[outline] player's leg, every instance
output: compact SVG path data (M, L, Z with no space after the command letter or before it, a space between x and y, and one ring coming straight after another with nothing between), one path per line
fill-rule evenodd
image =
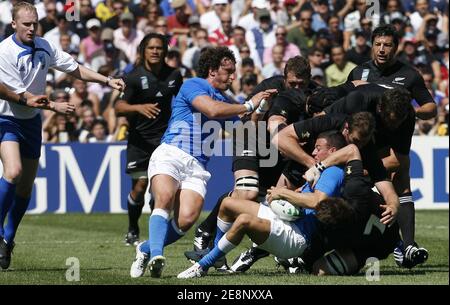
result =
M351 275L356 274L364 265L364 261L361 266L361 264L352 250L348 249L338 249L331 252L322 257L313 263L312 269L311 273L315 275Z
M0 143L0 156L3 166L3 174L0 180L0 236L4 237L4 229L3 227L5 218L14 200L16 189L16 185L19 180L22 173L22 164L20 156L19 143L14 141L5 141Z
M0 267L5 270L9 267L11 259L11 253L14 246L13 242L4 240L5 237L4 224L5 219L8 213L11 214L12 208L16 195L17 184L22 174L22 164L20 156L19 142L7 140L0 143L0 155L3 166L3 175L0 181Z
M394 257L398 265L407 268L412 268L418 264L424 263L428 258L428 252L424 247L419 247L415 241L415 209L410 186L409 163L409 157L405 158L402 158L400 166L398 170L393 176L393 184L396 190L397 194L399 194L400 206L398 216L398 222L401 232L403 244L402 243L403 256L399 255L399 249L394 250Z
M258 244L264 243L270 235L271 222L266 219L262 219L252 215L246 214L241 214L236 220L226 235L222 237L215 247L204 257L197 263L185 271L179 274L177 278L188 278L197 277L205 275L208 269L220 258L224 256L238 245L246 234L255 242Z
M139 227L138 222L141 215L144 204L144 198L146 187L147 189L148 180L146 176L146 172L141 172L145 175L142 175L136 179L132 179L132 188L127 198L127 204L129 225L128 226L128 232L125 238L125 245L134 245L136 246L139 241L140 230ZM137 177L135 174L133 177Z

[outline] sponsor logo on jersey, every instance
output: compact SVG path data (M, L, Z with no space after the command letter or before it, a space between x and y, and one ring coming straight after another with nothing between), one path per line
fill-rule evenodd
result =
M170 88L175 87L175 80L171 80L170 82L169 80L168 87Z
M400 85L404 85L404 82L400 82L405 80L405 77L396 77L392 82L392 83Z
M301 136L303 137L301 138L309 138L310 137L310 133L307 131L305 132L303 132Z
M129 162L127 165L128 170L129 169L136 168L136 163L138 162L134 161L131 161L133 162Z
M349 175L352 173L351 167L353 166L347 166L346 169L346 174Z
M362 73L361 80L366 81L368 80L369 72L370 74L370 69L364 69Z
M148 80L146 76L141 76L141 85L143 90L149 89Z
M158 93L157 92L156 97L163 97L163 95L159 90Z

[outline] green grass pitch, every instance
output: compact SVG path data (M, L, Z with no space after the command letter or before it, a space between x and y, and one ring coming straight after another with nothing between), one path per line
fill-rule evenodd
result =
M191 265L184 257L183 252L192 249L193 229L183 238L176 243L167 247L165 251L167 265L161 279L151 279L148 274L140 279L130 279L129 269L135 255L134 248L124 246L123 239L127 225L127 215L95 214L88 215L80 214L25 216L16 238L16 245L11 266L8 271L0 271L0 284L91 284L122 285L126 284L159 285L175 285L179 284L198 285L260 285L337 284L449 284L449 211L416 211L416 227L418 243L429 250L430 256L426 263L411 270L400 269L395 266L392 255L386 260L380 262L380 282L367 282L364 269L359 275L343 277L317 277L305 274L287 275L282 269L276 270L273 257L267 257L256 263L247 273L238 275L223 274L211 269L207 277L191 280L177 280L176 275ZM77 258L80 263L80 281L66 281L67 268L66 260L71 257ZM227 257L232 261L239 252L250 246L250 240L246 240ZM143 235L147 236L147 223L148 215L143 215L140 224ZM202 218L207 215L203 212Z

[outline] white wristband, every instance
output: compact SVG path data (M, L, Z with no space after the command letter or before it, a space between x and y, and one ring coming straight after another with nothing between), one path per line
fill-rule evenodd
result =
M247 112L252 112L254 109L254 105L252 101L250 99L248 102L247 100L244 104L244 105L247 109Z
M259 105L257 109L256 108L256 113L259 114L264 113L266 110L264 108L267 103L266 99L262 99L262 100Z

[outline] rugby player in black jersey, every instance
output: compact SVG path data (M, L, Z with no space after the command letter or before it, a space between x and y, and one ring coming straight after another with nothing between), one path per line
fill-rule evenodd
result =
M426 120L437 116L437 107L425 85L422 77L415 68L406 63L399 61L395 56L399 42L398 34L392 25L382 25L374 30L372 36L372 60L356 67L349 75L348 81L359 80L388 85L394 87L405 87L420 106L415 109L415 115L420 119ZM415 242L415 210L411 192L409 172L409 158L404 158L392 153L385 160L386 165L392 167L397 167L393 177L393 183L399 195L401 204L400 209L400 214L398 220L402 235L403 243L394 251L394 257L397 264L402 267L412 268L410 264L403 261L403 255L407 252L421 250L424 254L427 250L420 248Z
M171 106L172 98L177 95L182 83L182 77L179 71L166 65L165 58L168 48L167 39L161 34L151 33L144 37L139 46L140 62L131 73L125 77L126 89L123 97L119 99L115 106L117 115L126 116L129 122L127 153L127 166L126 171L132 179L132 188L127 199L129 225L125 240L126 245L137 245L139 241L139 229L138 222L144 203L144 195L148 184L147 173L148 163L152 153L160 144L160 140L167 127L171 114Z

